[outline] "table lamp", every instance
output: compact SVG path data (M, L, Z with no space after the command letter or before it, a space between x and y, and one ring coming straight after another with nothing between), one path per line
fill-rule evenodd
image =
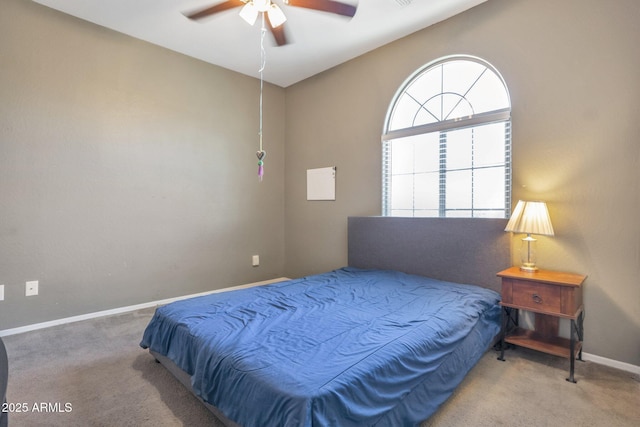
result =
M522 265L520 267L521 271L534 272L539 269L536 265L536 240L531 234L540 235L553 236L554 232L547 208L546 203L539 201L525 201L519 200L505 229L506 232L521 233L525 233L528 235L522 239L521 256Z

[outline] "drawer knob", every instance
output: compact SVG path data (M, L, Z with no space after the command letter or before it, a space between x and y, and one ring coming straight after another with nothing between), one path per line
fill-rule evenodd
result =
M533 301L537 304L542 304L543 301L541 297L537 294L533 294L532 297Z

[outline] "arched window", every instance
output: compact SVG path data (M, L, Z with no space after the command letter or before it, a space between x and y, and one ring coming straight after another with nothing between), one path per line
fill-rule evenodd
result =
M399 89L389 107L382 136L383 148L383 216L455 217L478 217L509 218L511 201L511 127L509 94L503 79L494 67L479 58L467 56L453 56L443 58L428 64L415 72Z

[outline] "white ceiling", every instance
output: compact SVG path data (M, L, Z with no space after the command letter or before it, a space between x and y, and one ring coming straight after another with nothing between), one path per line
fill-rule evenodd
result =
M362 54L457 14L487 0L359 0L339 0L359 7L352 19L328 13L286 5L283 0L272 0L281 7L288 19L285 25L289 44L278 47L269 34L265 40L266 54L265 81L286 87ZM260 59L260 19L252 27L238 16L239 8L228 10L196 22L186 18L183 14L225 1L225 0L33 0L39 3L91 22L210 63L254 77L259 77Z

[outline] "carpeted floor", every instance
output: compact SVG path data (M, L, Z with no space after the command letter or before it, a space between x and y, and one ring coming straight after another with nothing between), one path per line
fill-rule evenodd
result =
M10 406L9 426L221 426L219 422L204 406L145 351L138 346L143 331L153 312L153 308L65 325L3 338L6 344L10 363L8 398ZM469 426L640 426L640 379L636 375L588 362L577 362L576 373L577 385L565 381L569 361L532 351L518 349L507 351L505 363L498 361L493 350L487 353L450 398L422 427Z

